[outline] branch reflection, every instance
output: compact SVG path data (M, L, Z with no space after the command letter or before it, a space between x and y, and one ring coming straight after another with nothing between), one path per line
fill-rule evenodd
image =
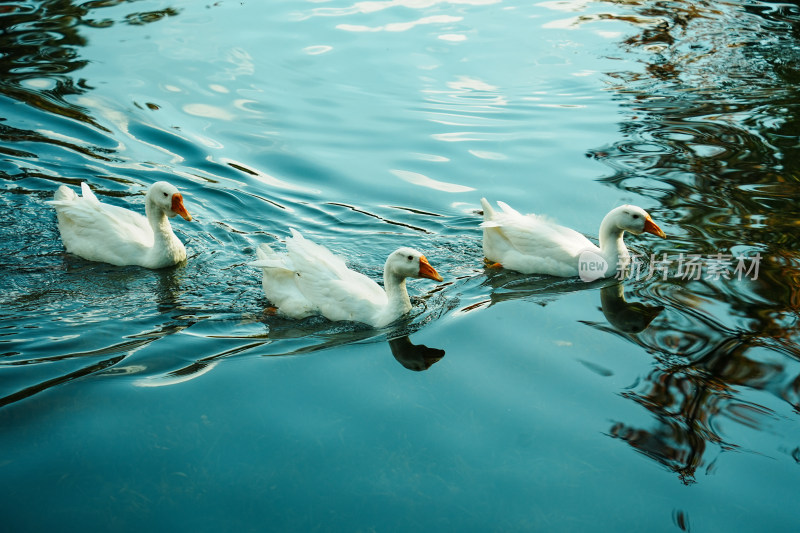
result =
M0 35L0 94L46 112L78 120L103 130L108 131L94 121L84 109L69 102L68 97L84 94L92 88L85 79L72 77L74 73L85 67L90 61L81 56L81 48L87 45L87 40L79 30L84 27L97 28L110 28L117 22L133 25L139 25L159 20L164 17L177 15L178 11L173 8L141 13L135 12L128 15L120 22L105 18L96 18L103 8L114 7L124 2L74 2L59 0L38 0L40 1L10 2L0 7L0 20L3 30ZM30 135L42 142L54 141L31 131L6 127L8 131L0 132L4 136L9 135L10 140L31 141Z
M680 230L670 241L656 244L655 254L759 254L766 259L757 279L659 280L641 291L664 306L663 318L632 339L655 354L657 367L623 395L645 408L652 415L651 424L615 422L608 434L678 474L683 483L694 483L698 468L713 468L710 450L741 449L742 444L726 434L721 419L762 431L781 415L753 401L749 391L764 391L785 402L788 410L800 411L800 351L797 347L800 300L800 237L796 230L800 215L796 198L800 190L800 146L796 143L800 96L796 82L800 77L800 10L795 5L773 3L704 5L686 1L621 3L611 0L605 2L618 13L605 14L604 19L630 23L635 33L620 46L645 66L641 71L608 72L626 115L620 126L622 140L587 154L606 164L613 173L602 181L620 190L654 198L662 207L651 212Z

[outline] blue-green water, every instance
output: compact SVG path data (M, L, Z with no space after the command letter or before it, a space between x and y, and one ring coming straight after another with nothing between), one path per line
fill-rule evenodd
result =
M798 328L800 145L800 10L774 2L503 2L499 0L304 2L0 1L0 283L0 511L8 531L80 530L317 531L793 531L797 528L796 489L800 471L800 354ZM613 206L630 202L646 208L670 238L628 237L629 247L646 257L728 254L762 258L758 276L683 279L675 273L590 283L483 269L479 197L542 213L596 238L599 221ZM284 240L292 226L345 256L351 266L379 280L385 255L403 244L421 249L446 280L410 282L414 309L409 317L383 331L312 318L298 322L269 315L258 271L247 266L259 244ZM49 200L59 184L89 183L103 201L141 211L147 185L164 178L181 189L194 222L172 221L190 256L185 265L156 272L91 263L64 253Z

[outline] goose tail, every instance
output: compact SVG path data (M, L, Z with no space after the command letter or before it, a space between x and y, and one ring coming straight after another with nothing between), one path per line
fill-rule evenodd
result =
M53 200L46 202L49 204L57 206L62 205L69 202L72 202L78 199L78 195L71 189L65 185L60 185L58 189L54 192Z
M496 227L499 225L495 220L497 214L495 210L485 198L481 198L481 204L483 211L483 215L484 221L479 225L483 228L492 227Z

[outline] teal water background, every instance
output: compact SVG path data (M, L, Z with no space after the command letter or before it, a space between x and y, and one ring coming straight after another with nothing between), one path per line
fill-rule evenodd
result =
M48 1L0 2L0 478L0 512L9 531L176 531L793 531L797 528L796 489L800 472L800 353L798 342L798 294L800 10L779 2L507 2L498 0L254 1ZM758 276L683 279L676 273L588 283L483 268L480 197L551 217L594 238L604 213L625 202L646 208L669 238L627 237L628 246L646 258L725 254L762 257ZM317 318L295 321L268 315L258 271L246 265L260 243L281 244L293 227L346 257L348 264L378 280L387 253L404 244L422 250L446 281L410 281L414 309L409 317L381 331ZM144 190L162 178L179 187L194 221L172 220L190 255L185 265L159 271L91 263L64 253L49 200L58 185L88 183L103 201L142 211Z

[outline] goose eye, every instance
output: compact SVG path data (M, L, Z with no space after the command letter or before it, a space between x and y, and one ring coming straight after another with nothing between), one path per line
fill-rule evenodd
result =
M414 260L413 259L413 256L411 255L410 255L406 258L410 261Z
M163 192L164 197L168 197L168 193L167 192Z
M633 219L638 219L639 217L639 215L638 214L634 214L632 215Z

